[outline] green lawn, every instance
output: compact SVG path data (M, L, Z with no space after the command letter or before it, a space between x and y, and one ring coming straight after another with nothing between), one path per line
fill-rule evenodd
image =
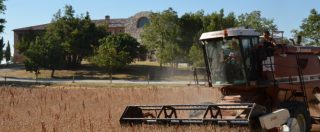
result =
M188 81L193 79L193 74L190 67L184 66L180 66L176 69L177 68L172 68L168 65L164 65L161 69L159 63L155 62L143 61L138 61L115 71L113 74L113 79L137 80L147 80L149 75L149 80L186 80ZM83 64L81 67L73 70L56 70L55 74L55 78L62 79L68 79L73 78L73 76L77 79L99 79L103 80L109 77L105 69L101 68L88 64ZM21 78L35 78L34 74L26 71L23 69L12 70L14 71L4 72L0 72L0 76L14 77ZM40 73L39 78L46 79L50 78L51 70L41 70Z

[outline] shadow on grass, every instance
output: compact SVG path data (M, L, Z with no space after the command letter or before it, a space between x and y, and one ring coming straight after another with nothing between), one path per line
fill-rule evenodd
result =
M147 80L149 76L149 80L170 80L171 78L175 76L179 76L183 77L192 75L192 71L188 70L176 69L175 68L163 67L148 65L129 65L119 69L113 71L113 80L118 80L122 79L129 80ZM76 80L87 79L101 80L105 80L109 79L109 76L107 71L103 68L98 67L91 65L84 65L72 71L74 71L74 77ZM54 79L73 79L73 75L68 75L70 76L64 76L54 77Z
M0 81L0 87L9 87L24 88L41 88L36 86L41 86L45 87L46 86L50 86L51 84L51 83L35 82L25 82L13 81L3 82L5 81Z
M0 68L5 69L23 69L24 67L24 65L22 64L7 64L9 65L5 64L0 64Z

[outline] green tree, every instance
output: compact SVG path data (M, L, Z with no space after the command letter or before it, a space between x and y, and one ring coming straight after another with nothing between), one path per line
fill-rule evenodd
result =
M169 9L162 12L156 13L152 13L150 17L150 23L145 26L144 29L143 33L141 35L142 42L146 45L149 50L154 50L156 51L156 55L161 67L163 63L169 63L173 64L178 62L181 57L181 50L179 46L179 35L180 29L178 23L178 17L177 12L176 12L171 8L169 8Z
M239 24L239 26L243 26L247 28L250 28L255 29L259 32L262 33L267 30L270 31L275 31L277 30L277 26L274 23L273 19L268 19L261 16L261 12L259 11L254 11L250 13L241 14L238 18Z
M7 65L9 61L10 61L11 57L11 50L9 41L8 40L7 45L5 52L5 58Z
M140 46L140 42L139 44L136 39L132 37L129 34L123 33L119 34L113 35L110 36L110 42L117 44L118 44L117 50L118 52L123 51L127 52L128 55L125 60L126 64L129 64L133 62L135 58L138 58L139 54L139 53L143 47Z
M65 56L65 52L61 44L57 43L49 36L45 36L45 42L46 52L44 54L46 60L43 60L46 62L44 66L43 64L43 68L50 69L51 71L51 78L55 77L54 76L55 70L64 68L66 64Z
M3 38L1 38L0 43L0 62L2 61L3 57L3 49L5 44L4 43ZM6 11L6 6L4 5L4 1L6 0L0 0L0 14L4 14L5 9ZM4 29L5 26L3 25L7 22L6 21L4 18L0 18L0 33L2 33Z
M60 69L64 67L65 66L64 51L62 47L58 44L54 42L53 41L50 37L42 36L38 36L32 41L24 41L23 45L29 45L29 46L23 53L26 58L26 59L24 63L27 71L34 72L36 76L37 77L40 73L40 69L50 69L51 71L51 77L54 77L54 73L56 69ZM29 44L24 44L24 43L28 43Z
M0 63L3 59L4 55L3 49L5 45L3 38L3 36L0 40Z
M199 40L200 36L203 32L207 32L211 31L222 30L228 28L236 27L238 23L237 19L234 13L229 13L226 17L224 14L224 10L222 9L218 12L214 12L208 15L204 16L202 12L198 12L192 15L196 16L196 21L192 20L186 20L190 22L190 26L186 26L181 29L183 31L190 35L182 35L185 36L184 40L188 40L189 46L191 45L192 46L187 48L189 49L185 49L189 52L184 56L187 56L189 60L189 64L190 62L194 67L199 66L204 66L203 51ZM198 26L194 27L191 27L192 23L197 23ZM188 28L192 29L190 30L184 30ZM182 16L181 19L183 18Z
M52 21L44 32L40 33L32 33L24 37L19 43L18 48L19 52L28 58L25 63L28 71L31 71L37 74L40 68L47 69L51 69L51 77L54 77L55 70L64 68L68 67L72 67L79 66L81 62L84 57L88 57L93 55L93 48L99 45L98 39L101 38L107 34L105 26L96 27L92 22L88 13L84 16L78 17L74 17L74 11L71 6L66 5L64 12L64 15L61 15L61 9L54 15Z
M24 52L24 55L26 58L24 62L25 67L26 71L33 72L35 75L37 80L39 73L42 66L43 68L46 63L46 56L45 54L46 50L43 50L47 48L46 46L45 48L44 40L39 37L35 37L37 38L33 41L29 42L30 47Z
M199 44L195 44L190 48L189 55L190 61L193 66L193 67L197 67L201 66L201 67L205 66L204 60L203 57L204 57L203 55L203 51Z
M300 35L303 36L304 40L305 43L309 45L315 45L319 46L320 44L320 14L315 10L317 9L312 9L309 16L303 20L302 25L300 27L300 32L299 30L295 30L293 31L296 35Z
M136 39L127 34L114 34L116 35L111 35L107 37L100 39L100 45L95 54L92 58L92 62L95 64L100 67L106 68L107 71L111 80L112 77L112 71L114 70L122 67L133 62L135 58L137 58L139 54L138 52L140 47L138 41L137 43Z
M139 45L139 54L137 58L140 60L146 60L147 58L146 59L148 51L145 45Z
M4 5L4 1L6 0L0 0L0 14L4 14L5 9L6 11L6 6ZM3 25L7 22L6 21L4 18L0 18L0 32L3 32L5 26Z
M204 14L203 10L202 10L195 13L185 13L184 16L183 14L179 20L179 25L181 29L180 37L181 38L180 45L180 46L184 55L182 56L185 56L184 61L190 62L191 60L189 56L188 58L189 51L193 44L199 44L199 38L203 30L203 24L202 20L204 16L203 14Z
M19 43L15 45L18 51L16 51L20 53L18 54L23 54L29 47L31 45L29 45L31 41L34 41L37 36L44 36L42 35L46 33L45 31L35 32L31 30L26 30L28 31L23 31L25 32L23 36L20 38L22 39L17 42Z
M207 32L221 30L234 27L243 26L247 28L251 28L255 29L260 32L264 32L266 30L276 31L277 28L272 19L268 19L261 16L261 11L255 11L237 16L232 12L226 15L225 14L223 8L219 11L206 15L205 16L203 11L199 11L195 13L186 13L180 18L178 18L177 13L173 9L169 8L169 9L162 12L152 13L150 23L144 27L144 30L141 36L143 44L145 44L149 50L156 51L157 58L160 63L160 67L164 63L176 63L182 61L191 63L195 65L200 65L205 63L203 62L192 62L200 60L203 61L202 56L202 51L200 46L193 46L199 44L200 45L198 40L200 36L203 32Z
M205 16L203 19L203 24L204 28L203 32L214 31L218 30L222 30L228 28L236 27L238 23L238 22L234 14L235 13L231 13L226 16L224 14L224 10L222 9L218 12L214 12L209 15Z
M71 5L66 5L64 11L64 15L61 15L61 10L58 11L54 16L52 23L48 26L46 34L54 43L61 45L63 48L67 66L70 67L75 67L80 65L82 60L86 57L91 56L93 52L93 48L98 46L98 40L102 37L106 35L106 32L96 27L96 25L92 22L88 12L85 16L81 15L81 17L75 17L74 15L75 11L73 9Z

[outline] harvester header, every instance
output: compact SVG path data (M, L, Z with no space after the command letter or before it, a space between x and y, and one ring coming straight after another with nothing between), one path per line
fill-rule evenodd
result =
M253 108L255 107L255 103L243 103L241 104L218 104L196 105L141 105L127 106L125 110L120 119L120 124L138 124L142 123L149 124L188 124L186 125L195 124L221 124L244 125L249 125L249 123ZM240 116L240 112L246 111L246 113L242 113L241 118L236 118L236 116ZM239 111L238 113L235 111Z

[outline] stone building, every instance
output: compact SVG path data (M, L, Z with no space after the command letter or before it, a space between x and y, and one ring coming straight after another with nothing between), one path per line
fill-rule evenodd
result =
M141 33L143 29L142 27L147 23L149 23L149 20L151 12L145 12L147 11L143 12L140 12L128 18L113 19L106 15L104 19L93 20L91 21L97 25L109 24L108 25L108 29L106 30L112 34L121 33L127 33L138 40L139 43L141 41L140 36ZM14 34L14 59L15 63L22 63L24 59L17 49L17 47L22 38L29 35L35 36L35 35L44 33L46 29L49 24L43 24L39 25L15 29L13 30Z

